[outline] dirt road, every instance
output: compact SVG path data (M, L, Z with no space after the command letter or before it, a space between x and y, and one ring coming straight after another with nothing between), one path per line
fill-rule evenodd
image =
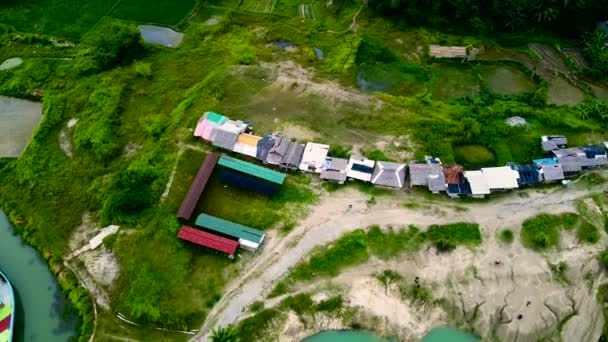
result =
M465 221L480 223L483 235L494 234L500 229L518 227L522 221L541 212L556 213L575 210L575 200L588 194L587 190L555 188L550 190L523 190L489 202L465 204L457 202L440 201L415 209L409 209L402 205L410 201L421 202L425 201L421 197L404 194L379 199L377 204L370 207L367 203L369 195L350 189L326 195L312 211L289 236L282 238L270 236L261 255L248 267L249 271L231 284L222 298L210 313L200 333L192 340L207 341L206 336L212 328L219 325L224 326L238 320L247 306L268 293L277 281L294 265L309 254L315 247L329 243L335 240L345 233L375 224L383 226L392 225L399 226L412 224L423 227L435 224L441 224ZM455 204L468 207L466 211L453 209ZM352 203L352 209L347 208Z

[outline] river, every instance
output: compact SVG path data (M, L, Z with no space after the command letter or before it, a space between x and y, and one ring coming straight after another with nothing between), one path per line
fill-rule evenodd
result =
M20 236L15 235L4 212L0 209L0 268L10 280L14 287L16 299L15 341L57 342L67 341L75 334L76 320L73 315L65 314L67 300L60 290L56 281L46 264L37 252L32 248L24 244Z
M334 330L329 330L306 338L300 342L392 342L399 341L396 339L385 339L367 332L350 330L344 330L340 331ZM422 339L421 342L479 342L480 340L476 337L464 331L448 326L442 326L431 329Z

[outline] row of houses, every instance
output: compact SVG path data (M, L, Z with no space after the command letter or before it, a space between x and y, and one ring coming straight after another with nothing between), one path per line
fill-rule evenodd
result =
M607 146L593 145L571 148L567 148L567 140L565 136L541 136L541 147L548 154L545 158L533 160L530 164L521 164L509 163L505 166L481 168L481 170L465 171L461 165L443 165L439 159L430 157L425 157L425 163L419 163L413 162L409 164L410 176L410 186L424 186L434 193L446 192L451 198L466 195L477 197L483 197L491 193L515 189L524 186L562 181L568 176L573 175L587 169L608 165Z
M199 119L193 135L203 139L218 147L254 158L265 164L276 166L282 169L315 173L319 174L322 180L336 182L342 184L348 179L354 179L390 188L401 188L405 185L406 164L371 160L361 156L352 156L347 159L328 156L330 145L311 142L302 144L280 135L271 135L257 136L250 133L250 127L246 122L231 120L224 116L213 112L207 112Z
M446 193L451 197L466 196L483 197L494 192L506 191L529 185L564 180L567 176L583 170L608 164L605 146L594 145L572 148L568 148L566 136L550 135L541 137L541 147L547 154L546 158L538 159L529 164L518 164L510 163L506 166L482 168L478 170L464 170L463 166L455 164L443 164L438 158L426 157L424 163L412 162L408 164L383 161L376 161L360 156L351 156L347 159L329 156L329 145L310 142L305 145L291 140L280 135L265 135L261 137L250 134L248 125L241 121L234 121L216 113L208 112L201 117L194 134L219 147L256 158L260 162L289 170L297 170L319 174L322 181L336 182L341 184L350 179L368 182L381 187L400 189L406 185L406 176L409 169L409 185L426 187L433 193ZM226 144L226 137L230 133L230 143Z

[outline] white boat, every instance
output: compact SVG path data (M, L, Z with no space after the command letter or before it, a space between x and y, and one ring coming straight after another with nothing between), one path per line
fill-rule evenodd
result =
M15 313L15 298L12 286L7 277L0 271L0 342L12 342L13 338Z

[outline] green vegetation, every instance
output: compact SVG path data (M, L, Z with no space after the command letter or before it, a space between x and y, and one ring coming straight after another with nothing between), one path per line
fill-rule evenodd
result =
M455 223L457 224L439 225L434 225L430 226L426 233L426 238L433 243L438 250L444 252L452 250L459 245L477 245L481 244L481 235L478 224L462 223Z
M499 234L499 238L502 242L507 243L512 243L514 239L514 235L512 230L508 229L504 229L506 230L502 230Z
M599 256L599 260L605 270L608 270L608 249L603 250Z
M468 168L476 168L488 166L492 166L494 164L495 160L494 156L490 150L483 146L479 145L461 145L454 147L454 153L456 162Z
M211 342L238 342L239 340L238 332L234 326L229 325L226 327L218 327L217 329L213 329L211 335Z
M608 283L603 283L605 284L600 285L598 289L597 298L598 302L599 302L602 309L603 315L605 319L608 319ZM603 333L599 340L601 341L605 340L608 335L608 324L604 323L604 326Z
M431 290L428 287L415 283L408 286L405 285L401 286L400 290L402 298L410 300L413 304L417 305L421 305L431 303L433 298Z
M599 241L600 237L599 231L597 227L586 220L582 220L584 221L578 226L577 231L577 236L580 242L593 244Z
M563 221L557 216L546 214L542 214L535 217L525 220L522 225L521 234L522 242L525 246L536 249L541 250L556 246L559 242L559 229Z
M590 64L590 66L584 70L584 73L594 78L603 79L608 71L608 47L604 44L608 39L608 35L600 29L596 29L596 30L585 35L583 40L584 46L583 51Z
M260 301L256 301L249 306L249 310L253 312L258 312L264 309L264 302Z
M348 157L352 145L377 158L403 160L415 145L414 158L430 154L449 162L471 157L470 163L528 162L539 155L538 136L548 133L563 132L574 142L601 141L608 126L606 103L590 99L574 107L547 106L548 83L534 77L535 91L499 94L484 77L484 69L504 66L504 62L436 61L416 49L433 43L474 47L503 45L509 54L528 53L525 44L534 39L549 43L558 39L537 28L562 27L580 31L588 11L597 14L596 0L569 9L568 16L580 16L578 25L559 25L565 12L560 3L537 7L553 9L558 17L550 23L524 0L516 17L512 4L492 4L487 8L441 1L431 7L425 2L393 2L391 10L402 17L388 20L376 14L386 12L388 2L373 1L357 15L357 30L348 30L361 3L337 1L327 5L312 4L316 20L298 18L298 2L280 1L265 14L262 2L250 1L240 10L238 1L156 1L153 6L140 0L64 2L50 0L8 1L0 7L0 59L24 57L23 65L0 72L0 94L43 101L43 118L29 145L17 160L0 160L0 204L24 239L42 253L50 264L60 264L69 250L69 240L86 211L98 225L117 223L130 234L120 234L104 242L120 261L121 273L110 295L112 307L151 332L153 328L196 329L222 294L226 280L237 276L243 262L175 239L179 224L173 217L207 151L214 148L193 138L190 130L204 111L211 110L254 123L256 135L277 130L276 118L311 130L319 140L332 144L331 156ZM271 295L286 294L291 282L332 275L372 257L387 258L418 248L427 240L444 251L461 244L476 245L481 239L478 226L464 224L421 232L417 228L359 231L317 251L308 261L295 267L288 280L279 283ZM290 175L279 194L272 199L223 184L214 175L197 210L261 229L277 228L288 234L316 197L309 177ZM186 35L179 49L169 49L142 43L135 25L146 21L179 27ZM92 302L67 269L58 279L82 318L81 339L86 340L92 329ZM280 312L265 308L239 328L239 335L255 340L258 329L282 317ZM58 147L59 134L70 118L79 120L68 139L74 145L71 158ZM395 147L397 154L378 150L377 141L384 136L407 137L409 147ZM598 55L591 67L601 71L603 47L590 40L588 54ZM392 193L363 183L356 186L372 198ZM503 121L514 114L526 118L528 127L510 128ZM100 334L115 328L110 314L101 314ZM292 41L297 48L291 52L277 49L272 43L278 40ZM465 33L468 26L483 34L474 37L458 35ZM305 67L301 70L285 68L287 59ZM508 65L531 74L528 66L514 62ZM450 27L450 34L419 26ZM483 146L484 150L462 151L462 146ZM324 59L316 59L313 46L323 50ZM168 194L165 188L176 164L176 170ZM287 76L284 85L273 78L278 74ZM345 91L359 86L366 94ZM566 224L562 226L576 228L580 222ZM496 16L496 26L487 19ZM316 82L324 85L314 92Z
M238 325L238 335L241 342L253 342L262 340L268 337L272 334L276 334L276 332L270 332L272 326L277 320L281 320L283 314L277 309L272 309L265 309L241 321Z
M571 283L570 282L567 276L567 272L569 267L567 263L568 262L562 261L557 264L553 264L549 263L550 268L553 275L558 281L565 285L569 285Z

